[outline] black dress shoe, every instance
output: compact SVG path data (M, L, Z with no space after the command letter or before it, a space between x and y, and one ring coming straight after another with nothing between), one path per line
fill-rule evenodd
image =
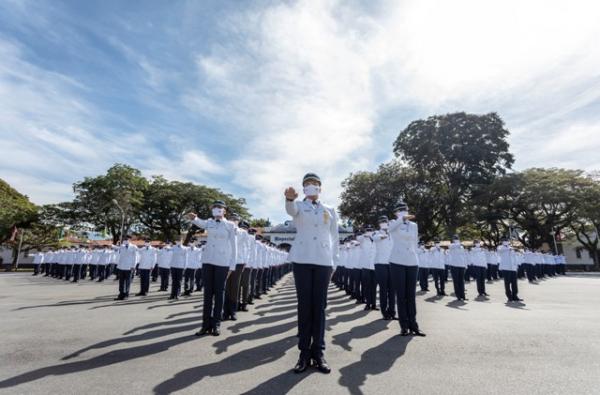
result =
M371 310L379 311L379 308L377 306L373 305L372 307L371 305Z
M230 320L235 321L237 321L237 317L234 315L230 315Z
M524 301L524 300L517 297L512 299L514 300L512 301L520 302Z
M314 365L321 373L328 374L331 372L331 369L327 362L323 357L318 357L320 358L313 358L313 363Z
M211 333L211 332L210 328L202 328L202 329L196 332L195 335L196 336L200 337Z
M117 296L119 297L114 298L114 300L122 300L125 298L121 296Z
M366 305L363 310L366 311L370 310L372 308L368 305Z
M300 358L295 366L293 370L295 374L296 373L300 373L304 372L308 368L309 364L307 359L303 358Z
M212 333L213 336L220 336L220 329L218 328L213 328Z
M409 331L406 329L401 329L400 336L407 336L409 335Z
M418 329L414 329L416 330L410 330L410 334L414 336L426 337L426 334Z
M254 305L254 302L250 301L246 304L250 305Z

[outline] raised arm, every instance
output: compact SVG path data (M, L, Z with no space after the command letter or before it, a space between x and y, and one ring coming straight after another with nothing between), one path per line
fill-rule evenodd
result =
M284 195L286 199L285 204L286 211L291 217L295 217L297 216L299 211L297 205L296 200L298 196L298 194L293 187L289 187L285 190Z

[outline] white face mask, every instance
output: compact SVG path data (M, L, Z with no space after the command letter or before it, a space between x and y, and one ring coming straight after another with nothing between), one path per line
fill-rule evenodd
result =
M504 241L501 243L505 246L509 246L507 245L509 244L508 241Z
M129 245L129 241L125 241L122 243L126 246Z
M320 194L321 190L320 186L309 184L303 188L304 194L307 196L317 196Z
M401 212L396 212L395 214L397 218L403 220L408 214L408 212L406 211L399 211Z
M440 247L440 243L435 243L435 247L438 248Z
M387 222L384 222L379 224L380 228L381 229L385 230L388 229L388 225L389 226Z
M455 244L459 244L459 240L453 240L452 243Z
M479 248L480 246L480 244L479 243L475 243L474 246L475 248Z
M212 213L213 217L222 217L224 214L224 209L222 208L216 207L212 209Z
M373 234L373 232L366 232L365 234L366 236L371 237Z

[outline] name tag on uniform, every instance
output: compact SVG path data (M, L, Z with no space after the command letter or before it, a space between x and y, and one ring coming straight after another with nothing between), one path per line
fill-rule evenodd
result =
M323 216L324 224L327 224L329 221L330 215L328 211L324 211Z

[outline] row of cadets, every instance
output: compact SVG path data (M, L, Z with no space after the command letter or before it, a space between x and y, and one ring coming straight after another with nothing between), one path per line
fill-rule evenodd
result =
M258 270L258 252L259 254L258 245L259 243L256 238L257 229L250 228L247 230L250 240L254 241L249 246L247 253L247 263L242 274L240 297L238 311L247 311L247 305L252 305L254 304L253 300L255 296L257 274Z
M249 225L245 221L241 221L239 214L233 213L230 219L235 226L235 235L237 247L237 251L234 269L227 279L225 291L224 313L223 320L231 320L236 321L238 308L239 298L242 276L243 272L248 260L250 245L253 241L250 237L247 231Z

